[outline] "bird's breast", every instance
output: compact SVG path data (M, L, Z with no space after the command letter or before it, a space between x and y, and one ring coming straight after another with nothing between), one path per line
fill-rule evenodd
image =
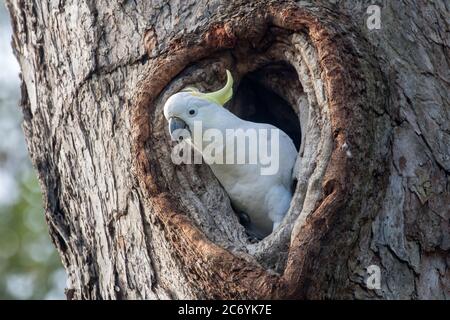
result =
M267 230L269 234L271 232L273 223L269 216L269 210L266 199L266 195L270 187L274 182L270 181L273 177L255 174L258 169L256 165L211 165L211 169L229 196L232 203L235 208L248 214L252 222L259 230Z

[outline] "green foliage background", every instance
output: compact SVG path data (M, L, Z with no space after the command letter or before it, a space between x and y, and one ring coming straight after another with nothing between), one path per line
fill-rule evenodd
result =
M11 28L9 24L9 19L3 0L0 0L0 299L59 299L64 298L65 274L57 253L49 237L42 204L42 198L38 182L26 151L26 147L21 128L21 112L18 106L20 97L18 67L10 47Z

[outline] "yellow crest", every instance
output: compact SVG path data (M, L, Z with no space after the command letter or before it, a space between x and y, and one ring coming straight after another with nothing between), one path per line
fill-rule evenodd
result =
M201 93L198 89L191 87L187 87L182 90L182 92L189 92L194 95L207 100L211 102L216 103L222 106L232 98L233 92L233 79L231 74L229 70L226 70L227 78L227 82L223 88L213 92L207 93Z

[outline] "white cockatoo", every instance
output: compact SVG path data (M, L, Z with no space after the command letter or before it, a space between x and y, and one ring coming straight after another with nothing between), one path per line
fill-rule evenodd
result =
M292 195L292 173L297 155L297 151L291 138L281 130L269 124L255 123L241 119L222 106L231 99L233 92L233 78L227 69L227 83L222 89L209 93L202 93L192 88L173 94L166 102L164 108L164 115L169 123L169 129L172 139L177 140L181 139L180 131L189 130L190 136L185 140L202 154L203 158L211 158L210 154L206 156L205 151L208 145L213 145L215 152L214 156L222 156L223 161L206 161L214 174L228 194L234 208L248 215L250 222L247 228L251 234L259 238L265 237L278 227L289 208ZM206 133L208 129L214 129L216 139L208 144L209 139L192 137L195 130L195 125L201 124L202 132ZM257 136L257 150L250 148L251 138L249 129L261 134ZM260 156L262 146L268 146L265 150L269 150L272 158ZM235 143L239 138L248 139L244 144ZM240 151L246 161L237 161ZM274 168L264 171L267 167L270 159ZM218 133L222 134L222 139L217 138ZM250 161L256 157L256 161ZM230 140L230 135L234 135Z

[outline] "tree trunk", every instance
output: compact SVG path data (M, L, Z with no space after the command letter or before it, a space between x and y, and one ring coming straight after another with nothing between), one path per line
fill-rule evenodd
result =
M28 0L6 1L13 21L13 45L22 70L22 108L29 151L41 183L50 233L68 273L68 299L331 298L441 299L450 297L449 254L450 171L449 44L448 7L444 1L380 1L380 28L369 29L370 1L313 2L263 1L120 1L112 3L95 0L44 2ZM301 142L295 173L297 178L296 193L282 227L257 244L248 241L224 191L206 165L175 165L170 161L171 145L161 107L169 95L190 84L211 91L224 82L224 68L230 69L236 79L236 96L228 108L243 117L280 117L299 138ZM259 94L273 97L273 105L263 111L255 100ZM382 271L377 287L377 270Z

